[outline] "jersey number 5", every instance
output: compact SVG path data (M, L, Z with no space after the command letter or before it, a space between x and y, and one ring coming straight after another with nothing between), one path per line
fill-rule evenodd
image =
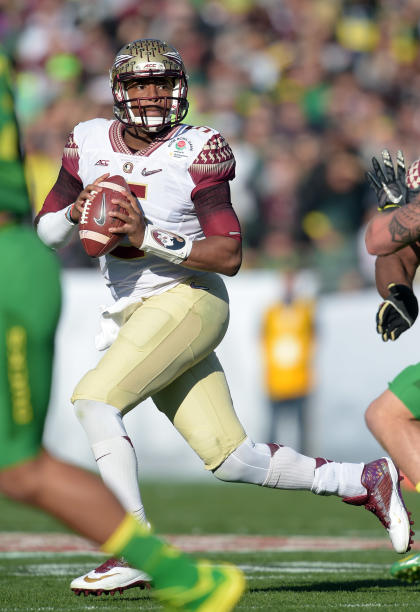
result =
M143 258L145 256L145 252L131 245L119 245L109 253L111 255L119 259L130 260ZM146 199L147 185L143 184L129 183L130 190L137 198L142 199Z

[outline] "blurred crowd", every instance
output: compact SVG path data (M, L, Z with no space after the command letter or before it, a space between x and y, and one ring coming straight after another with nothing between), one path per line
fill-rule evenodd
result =
M420 156L420 55L419 50L420 6L417 0L348 1L344 0L68 0L0 0L0 38L14 58L17 78L17 100L35 209L39 209L57 174L66 137L76 123L98 116L112 118L112 99L107 76L117 50L127 42L140 38L161 38L180 50L189 74L190 123L217 127L232 146L237 160L237 176L232 185L232 199L244 232L244 267L252 268L306 267L315 270L322 292L353 290L373 284L373 263L363 247L363 227L375 208L374 195L367 186L365 172L373 155L388 147L393 153L401 147L409 163ZM65 266L93 265L77 245L65 249L60 255Z

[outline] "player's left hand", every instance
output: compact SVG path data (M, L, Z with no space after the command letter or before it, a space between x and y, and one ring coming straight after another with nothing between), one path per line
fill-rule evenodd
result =
M366 175L368 181L375 192L378 200L378 210L381 211L402 206L408 202L408 189L406 185L406 170L404 157L401 150L398 151L396 159L397 163L397 173L395 173L394 165L389 151L386 149L382 151L382 158L385 172L376 158L372 157L373 172L367 172Z
M145 221L144 216L138 205L137 199L130 193L124 198L113 198L112 202L120 205L124 210L124 212L114 210L109 212L110 216L117 218L123 221L125 224L118 228L111 228L108 230L112 233L126 234L133 246L139 248L143 242L145 229Z
M389 293L386 299L379 307L376 317L377 332L382 336L383 341L396 340L401 334L412 326L418 315L418 301L411 288L405 285L392 283L388 285Z

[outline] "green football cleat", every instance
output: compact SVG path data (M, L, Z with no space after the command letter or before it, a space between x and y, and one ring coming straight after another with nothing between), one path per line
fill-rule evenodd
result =
M245 590L245 580L242 572L233 565L213 565L205 561L197 561L197 567L199 575L196 584L191 587L174 586L169 588L156 590L153 595L165 605L167 610L181 610L195 612L229 612L233 609Z
M420 553L415 553L417 554L412 554L394 563L390 568L390 572L393 577L406 582L413 583L420 582Z

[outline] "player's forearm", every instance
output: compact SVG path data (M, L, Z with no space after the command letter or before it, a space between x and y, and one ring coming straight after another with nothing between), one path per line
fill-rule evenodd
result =
M366 232L365 240L367 249L370 254L377 255L386 255L397 251L406 245L417 241L420 237L420 198L402 207L388 212L382 212L374 217L369 223Z
M37 232L39 237L45 244L51 248L56 249L63 247L70 243L75 234L77 226L69 220L68 215L66 215L68 208L59 211L47 213L40 218L37 227Z
M211 236L202 240L194 241L190 254L182 265L188 268L199 270L215 272L229 276L234 276L239 270L241 264L242 256L241 242L235 239L222 236Z
M375 276L377 289L380 295L385 299L389 293L389 285L392 283L398 285L402 284L411 288L416 269L405 263L404 259L400 257L400 251L398 253L377 257L375 265Z

